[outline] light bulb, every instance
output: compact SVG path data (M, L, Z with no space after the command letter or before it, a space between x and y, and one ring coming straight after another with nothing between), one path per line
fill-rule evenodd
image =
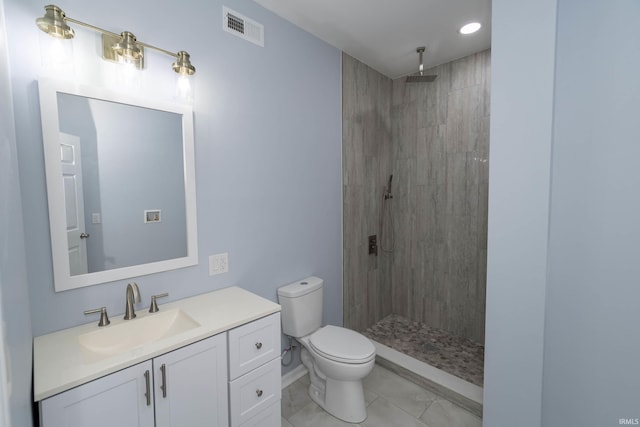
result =
M73 52L73 43L69 40L52 37L45 33L41 33L40 38L41 58L43 66L51 72L63 74L72 74L74 69Z
M188 76L184 74L176 74L176 98L182 101L189 102L193 102L193 93L192 82L193 76Z
M124 62L116 65L116 84L117 90L121 91L123 90L136 92L140 90L141 82L141 72L137 68L135 64L130 62Z

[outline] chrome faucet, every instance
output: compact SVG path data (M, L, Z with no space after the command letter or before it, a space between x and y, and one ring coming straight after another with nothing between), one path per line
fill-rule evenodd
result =
M139 303L141 300L139 290L137 284L134 282L127 284L126 293L126 308L125 313L124 320L128 320L132 319L136 317L134 306L135 303Z

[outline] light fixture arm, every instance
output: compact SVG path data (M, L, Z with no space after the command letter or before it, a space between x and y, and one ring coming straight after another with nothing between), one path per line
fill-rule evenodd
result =
M81 21L68 17L64 17L65 21L80 25L100 33L105 34L111 36L115 38L120 38L122 34L118 34L104 29ZM141 41L136 41L136 43L146 48L149 48L176 58L178 57L177 53L172 52L158 47Z
M178 54L158 47L149 44L144 42L137 41L138 44L146 48L152 49L154 50L176 58L178 57Z
M69 22L80 25L100 33L112 36L113 37L119 38L121 34L117 34L112 32L93 25L65 16L64 20L68 22Z

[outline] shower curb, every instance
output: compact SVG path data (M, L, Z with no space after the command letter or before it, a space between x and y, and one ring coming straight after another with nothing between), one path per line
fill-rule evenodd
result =
M398 375L428 390L440 395L477 416L482 417L483 407L483 388L475 385L434 367L372 340L376 349L376 363L392 371Z

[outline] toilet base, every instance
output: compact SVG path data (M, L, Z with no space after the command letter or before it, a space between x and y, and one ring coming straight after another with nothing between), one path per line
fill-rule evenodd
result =
M330 414L337 418L350 423L359 423L363 421L367 418L366 406L362 384L360 381L347 382L343 381L335 381L328 378L326 382L326 393L318 386L314 384L309 385L308 393L312 400Z
M367 417L366 407L363 388L361 380L350 381L346 380L335 380L328 377L319 370L311 355L304 346L301 353L301 358L304 365L308 369L311 383L308 390L310 398L327 412L337 418L350 423L359 423L365 420Z
M363 389L361 381L337 381L327 378L326 387L325 410L334 416L344 421L351 423L359 423L363 421L367 418L366 406Z

